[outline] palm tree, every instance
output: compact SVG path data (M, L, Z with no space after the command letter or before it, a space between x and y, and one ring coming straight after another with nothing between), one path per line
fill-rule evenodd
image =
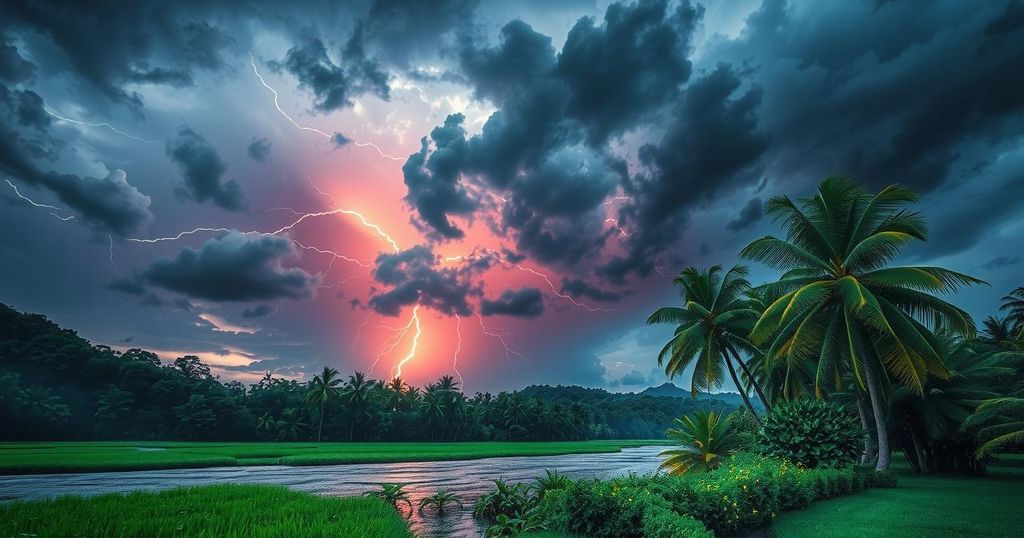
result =
M1018 445L1024 442L1024 390L1009 395L985 400L978 407L975 413L964 421L963 428L970 430L977 430L979 439L983 443L976 453L978 459L987 456L1006 446Z
M405 484L399 483L380 483L381 490L365 492L364 495L368 497L380 499L384 502L389 504L398 509L398 503L403 502L408 505L411 512L413 506L408 494L404 489Z
M1007 295L1002 298L1001 302L1000 311L1009 311L1007 318L1008 318L1012 325L1012 330L1015 334L1024 328L1024 287L1018 287Z
M425 508L432 505L436 507L438 515L443 515L446 509L446 505L451 504L457 505L461 509L465 508L459 496L443 488L437 490L435 494L422 498L419 504L418 512L422 513Z
M729 430L730 418L710 411L697 411L693 417L685 416L675 421L680 427L667 430L668 436L681 444L679 448L664 451L660 455L669 457L660 465L672 475L684 474L688 472L714 470L720 465L725 456L741 448L741 438Z
M756 419L758 415L736 373L733 360L741 367L749 383L753 386L766 409L771 409L767 398L751 371L739 355L738 349L753 354L760 353L746 338L760 314L756 302L746 295L751 286L746 279L747 267L735 266L723 274L721 267L716 265L706 270L690 267L683 270L673 281L682 288L683 307L661 307L646 320L648 324L671 323L677 325L673 336L658 355L658 366L664 365L666 373L671 378L685 370L690 364L696 362L691 381L691 392L694 397L700 392L720 387L724 380L723 363L741 395L745 404Z
M350 418L349 423L348 441L353 440L354 429L356 422L361 421L368 410L371 396L374 385L373 381L367 379L364 373L355 371L354 375L349 376L349 380L341 391L340 398Z
M751 342L767 346L766 357L769 368L782 362L795 366L811 360L816 366L813 386L820 397L824 386L841 383L840 368L846 367L859 387L866 387L874 417L879 453L877 469L888 469L889 457L883 370L921 395L926 376L948 377L931 328L941 325L961 334L973 334L976 326L968 313L934 296L982 281L964 274L937 267L887 267L907 243L927 238L923 217L903 207L917 200L916 194L900 186L888 186L874 196L845 178L829 178L821 183L815 196L795 202L784 196L771 199L765 211L780 221L788 233L785 239L768 236L751 242L740 256L785 271L778 282L763 285L778 298L766 308L751 332Z
M339 373L336 369L324 367L322 373L315 376L309 384L309 387L305 398L306 404L312 407L316 406L320 407L317 436L317 441L320 442L322 438L322 430L325 408L328 403L338 398L341 379L338 377Z
M397 411L403 402L405 394L409 387L400 377L396 377L386 385L387 395L387 407L393 411Z
M983 322L983 328L981 334L982 339L986 341L1001 347L1007 347L1012 340L1014 335L1013 320L1008 316L1003 317L989 316Z

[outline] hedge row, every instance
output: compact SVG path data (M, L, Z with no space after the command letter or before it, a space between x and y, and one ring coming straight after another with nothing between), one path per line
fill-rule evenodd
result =
M780 511L803 508L813 501L857 492L869 487L891 487L896 484L893 476L858 467L807 469L774 459L744 454L735 456L725 465L713 472L679 476L653 475L632 475L611 480L585 480L572 482L566 489L547 493L536 509L548 529L597 537L660 537L709 538L715 536L728 536L768 526Z

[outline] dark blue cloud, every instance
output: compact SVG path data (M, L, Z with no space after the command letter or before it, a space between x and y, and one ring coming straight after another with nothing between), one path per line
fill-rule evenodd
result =
M183 175L183 183L178 192L182 197L200 202L212 201L215 205L230 211L238 211L246 209L246 204L240 188L235 180L222 181L227 167L217 151L206 139L189 127L182 127L179 131L177 137L168 142L166 151L169 157L177 163Z
M482 299L480 312L484 316L500 315L531 318L541 316L544 311L543 297L539 289L530 287L513 290L506 290L495 300Z

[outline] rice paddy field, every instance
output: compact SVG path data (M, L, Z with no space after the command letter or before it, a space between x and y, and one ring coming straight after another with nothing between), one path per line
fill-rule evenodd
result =
M401 538L413 536L405 520L393 507L379 500L362 497L336 498L296 492L278 486L217 485L194 488L182 488L156 493L109 494L90 498L66 497L46 501L14 502L0 506L0 536L64 536L124 538L133 537L273 537L321 536Z

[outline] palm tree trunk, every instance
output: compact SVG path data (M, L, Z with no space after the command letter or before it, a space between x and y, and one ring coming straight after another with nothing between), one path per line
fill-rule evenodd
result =
M772 408L760 385L750 372L745 362L740 357L737 351L732 346L728 346L729 351L731 351L735 359L755 390L766 411L770 413Z
M756 424L759 426L761 425L760 419L750 401L746 391L741 388L734 367L728 354L723 354L729 373L741 396L747 408L750 412Z
M871 431L871 416L863 395L858 389L856 399L858 414L862 427L865 433L864 448L861 459L861 465L868 465L874 463L877 453L877 445Z
M317 442L321 442L322 429L324 413L325 402L322 402L321 405L320 414L318 423L318 427Z
M876 430L878 445L878 458L875 470L884 471L888 469L890 457L890 448L885 415L886 411L884 407L880 376L873 357L868 357L863 362Z

